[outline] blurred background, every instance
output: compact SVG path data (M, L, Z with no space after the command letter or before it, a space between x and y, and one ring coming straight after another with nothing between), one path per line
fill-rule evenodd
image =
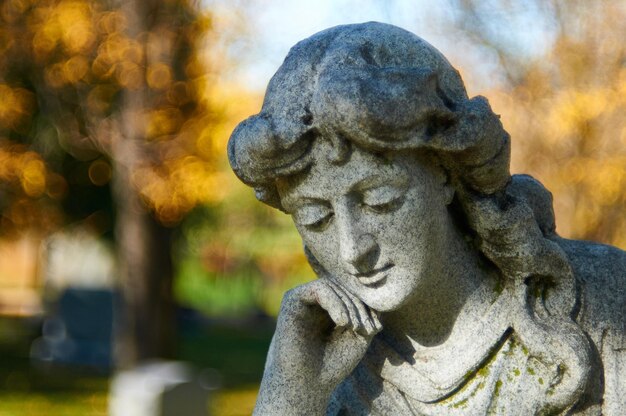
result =
M280 300L286 289L313 278L290 218L255 201L252 191L239 183L228 167L224 150L230 133L238 121L259 111L266 83L294 43L332 25L373 20L396 24L419 35L441 50L462 74L470 95L486 95L513 138L512 172L533 174L554 193L558 232L564 237L599 241L626 249L626 1L594 0L486 0L292 1L282 0L0 0L0 415L106 415L110 404L111 378L116 372L158 359L189 362L210 398L208 406L213 415L242 415L251 413Z

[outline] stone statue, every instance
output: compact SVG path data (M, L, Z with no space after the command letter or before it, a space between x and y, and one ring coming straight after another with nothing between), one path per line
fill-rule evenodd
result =
M625 307L626 253L611 246L560 238L556 233L550 193L533 177L509 173L510 139L484 97L468 98L460 75L437 50L413 34L380 22L333 27L295 45L269 84L261 112L240 123L228 144L230 165L241 180L254 188L258 199L291 215L303 241L305 252L319 279L288 291L283 300L255 411L259 415L534 415L539 414L626 415L626 366Z

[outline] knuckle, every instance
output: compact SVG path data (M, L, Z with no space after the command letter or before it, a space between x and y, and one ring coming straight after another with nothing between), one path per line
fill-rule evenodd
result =
M299 302L303 294L303 290L302 286L298 286L287 291L283 296L281 304L281 309L289 307L295 303Z
M297 297L297 292L295 288L289 290L284 294L282 302L283 304L291 302L293 299Z

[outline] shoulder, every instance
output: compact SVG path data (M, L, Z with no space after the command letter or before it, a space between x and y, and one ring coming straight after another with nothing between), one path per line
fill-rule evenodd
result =
M612 329L624 331L626 327L626 294L625 290L626 282L626 252L612 246L586 241L560 239L555 240L565 252L572 267L574 275L580 287L581 292L580 296L581 306L579 314L579 321L583 326L602 327L611 327Z
M578 278L582 278L586 281L591 281L599 279L626 278L626 252L616 247L604 244L594 242L578 240L571 240L562 238L558 238L554 241L564 250L570 261Z
M623 411L626 407L626 397L623 393L626 388L626 252L611 246L590 242L558 239L558 243L565 252L568 257L580 289L580 307L576 320L592 340L602 362L603 374L603 393L602 414L613 415L624 414Z

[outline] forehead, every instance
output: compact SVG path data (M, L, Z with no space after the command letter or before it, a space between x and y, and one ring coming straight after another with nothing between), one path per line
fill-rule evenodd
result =
M408 174L406 158L396 154L386 155L378 154L353 146L350 154L347 159L341 163L333 163L327 159L331 149L329 143L324 140L318 140L314 145L312 151L313 163L307 172L277 180L277 187L283 206L287 208L301 198L312 199L331 199L338 195L347 193L359 187L368 188L386 185L392 185L397 182L405 181Z

